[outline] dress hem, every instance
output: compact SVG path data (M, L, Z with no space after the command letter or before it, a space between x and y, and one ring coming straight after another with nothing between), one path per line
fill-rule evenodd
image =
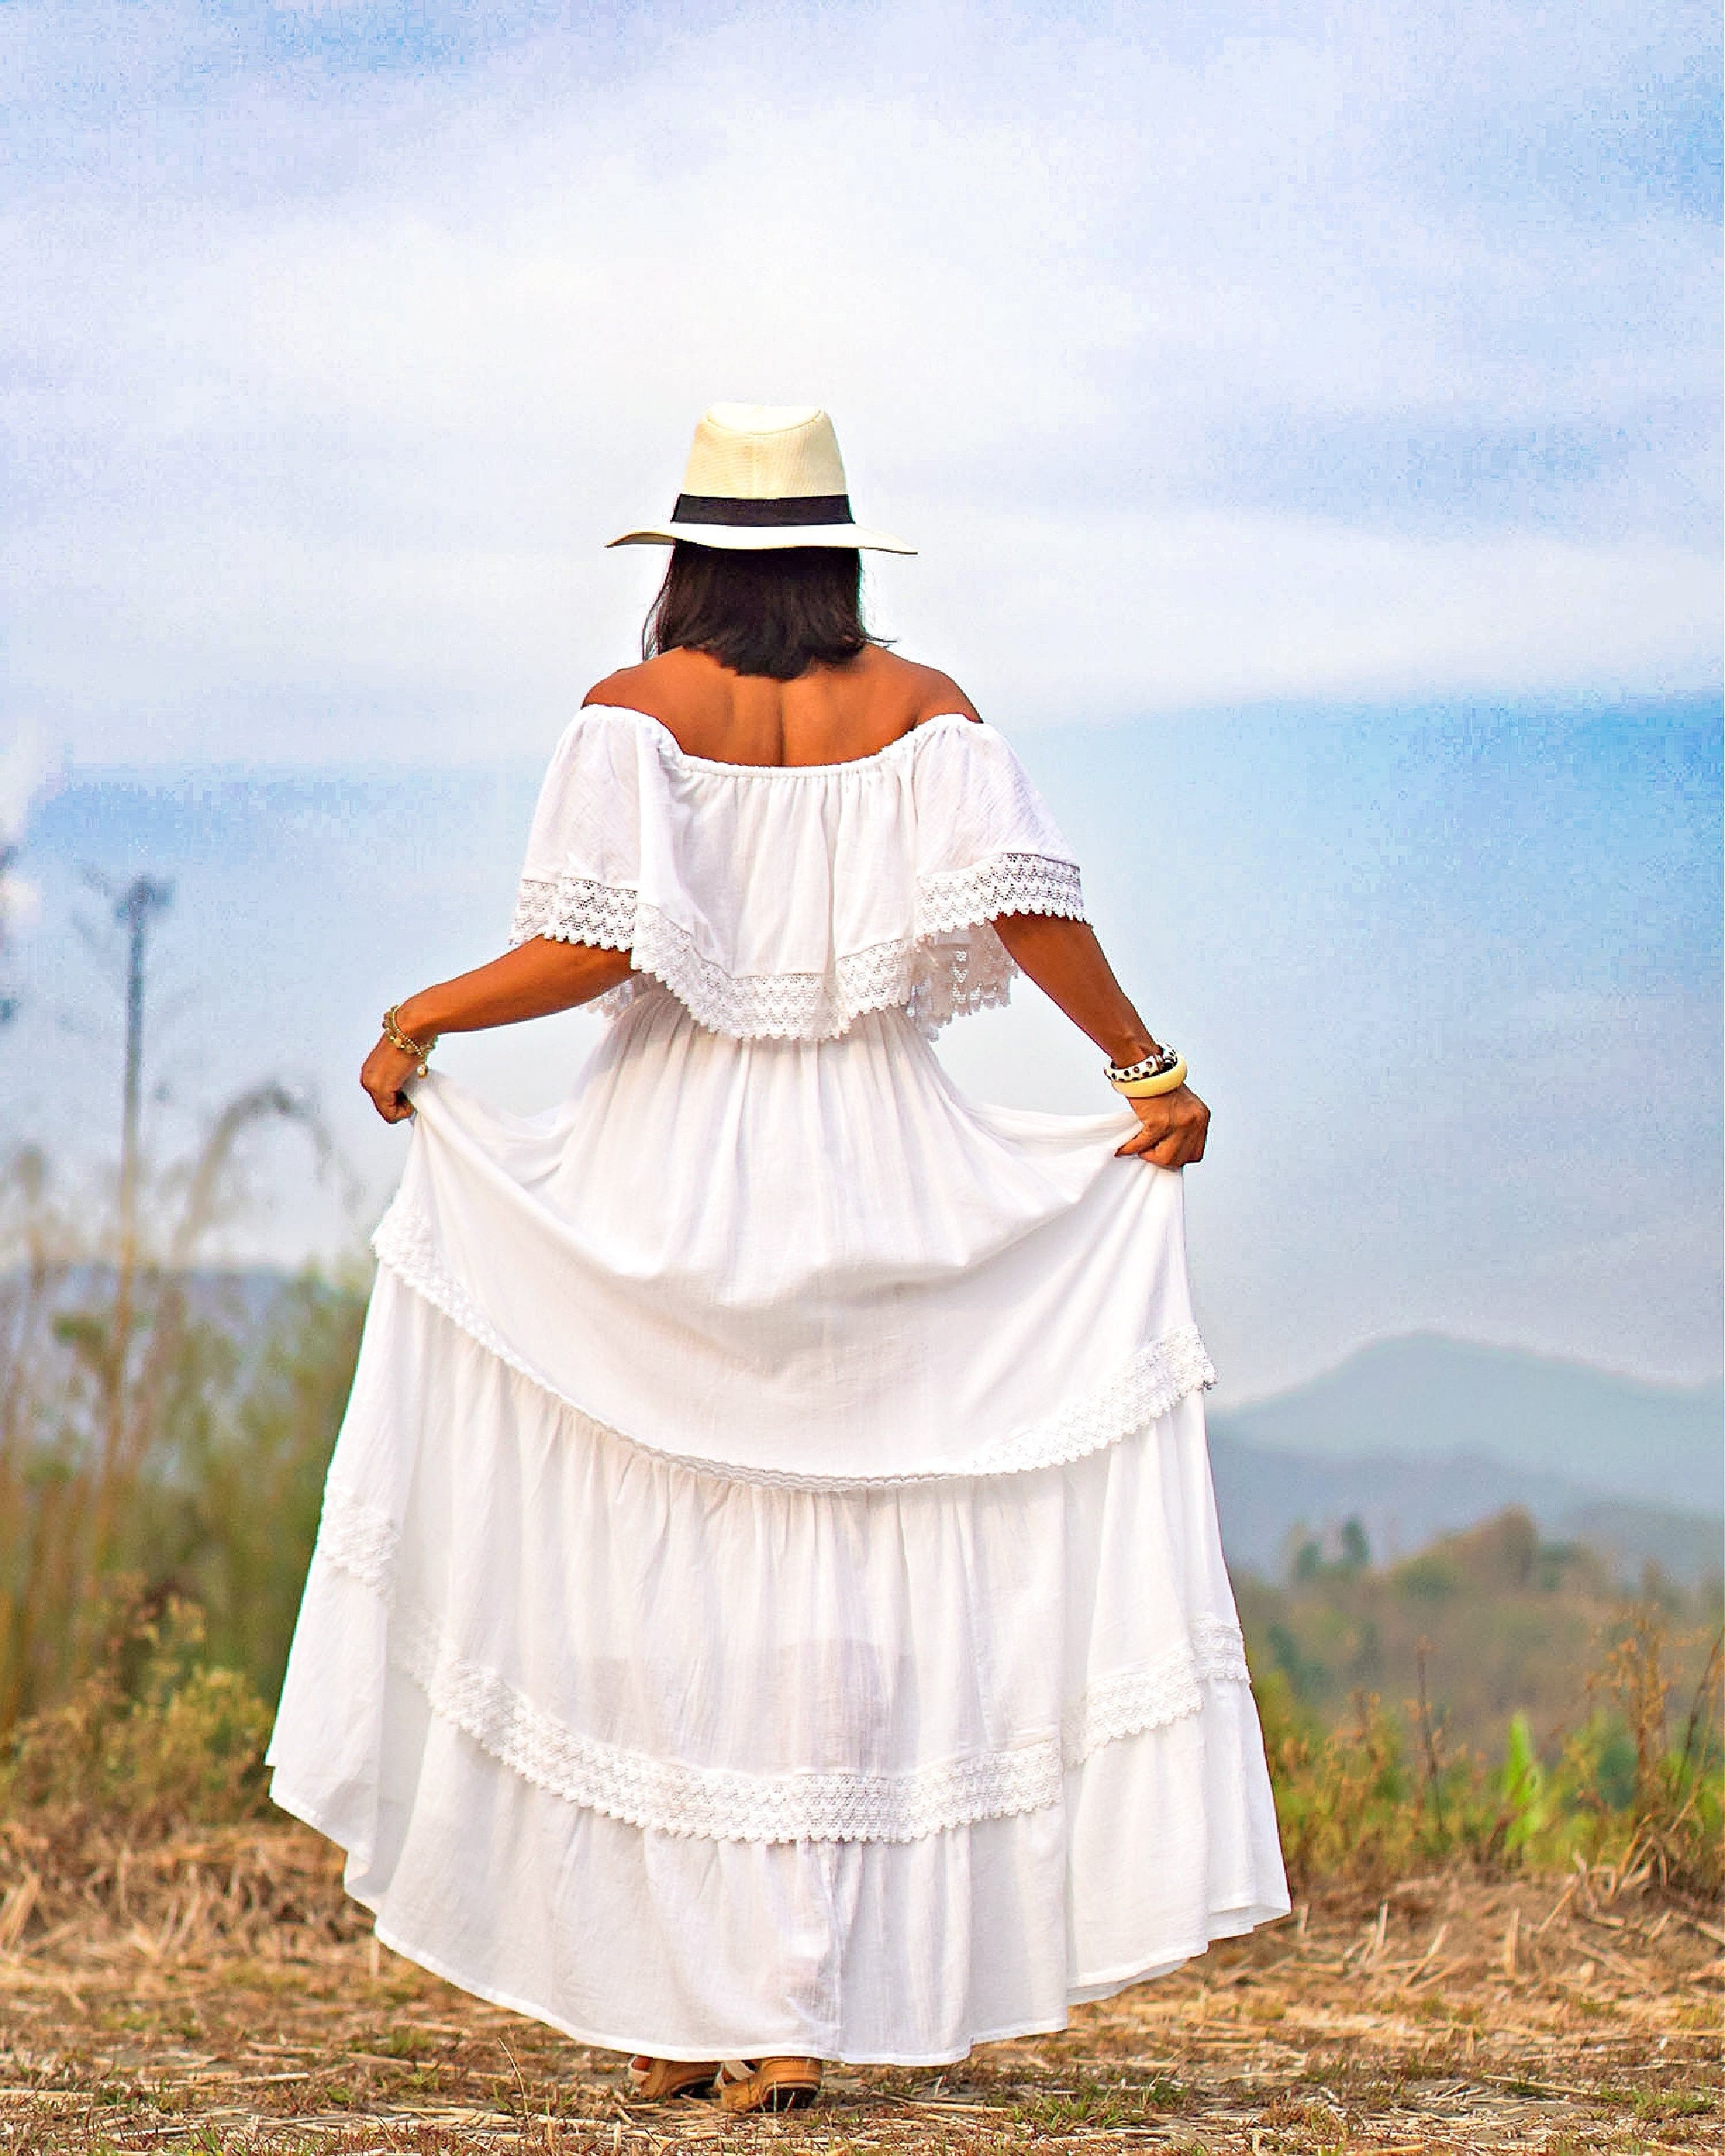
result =
M1060 2033L1070 2026L1070 2008L1113 1996L1140 1982L1157 1981L1208 1951L1210 1946L1289 1915L1290 1903L1282 1902L1233 1904L1208 1911L1204 1939L1165 1949L1130 1967L1068 1983L1065 2010L1057 2018L1041 2016L971 2033L958 2048L925 2052L801 2053L834 2065L911 2068L944 2066L960 2062L977 2046ZM464 1977L444 1957L413 1944L380 1918L376 1904L344 1879L344 1892L373 1915L373 1934L386 1948L474 1997L549 2027L579 2045L624 2056L655 2056L677 2062L703 2061L711 2057L778 2055L789 2040L763 2040L753 2048L728 2041L703 2046L668 2045L656 2039L637 2040L584 2028L516 1993ZM320 1807L278 1789L279 1776L272 1781L271 1801L348 1853L347 1845L319 1818Z

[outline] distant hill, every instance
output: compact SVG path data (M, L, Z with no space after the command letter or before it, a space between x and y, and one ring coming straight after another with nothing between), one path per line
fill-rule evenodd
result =
M207 1265L182 1270L178 1278L192 1315L202 1319L229 1319L248 1329L266 1319L298 1276L288 1270L265 1264L235 1266ZM57 1307L70 1308L104 1304L114 1295L116 1282L113 1266L102 1259L59 1263L51 1274L53 1302ZM16 1290L24 1277L16 1269L0 1275L0 1294Z
M1405 1557L1436 1537L1464 1532L1512 1507L1526 1509L1549 1540L1584 1542L1609 1561L1621 1577L1634 1583L1649 1559L1690 1586L1718 1573L1725 1559L1725 1520L1718 1514L1601 1498L1559 1476L1526 1472L1473 1455L1428 1459L1313 1457L1241 1445L1232 1436L1228 1419L1218 1417L1211 1431L1211 1454L1223 1543L1231 1565L1274 1579L1283 1576L1296 1527L1321 1538L1350 1518L1360 1520L1374 1557L1385 1562Z
M1214 1432L1253 1452L1297 1456L1308 1463L1348 1461L1351 1475L1368 1463L1402 1463L1467 1480L1492 1465L1515 1482L1515 1493L1480 1497L1475 1519L1512 1501L1535 1510L1613 1497L1667 1512L1717 1514L1725 1504L1725 1388L1718 1382L1691 1387L1660 1386L1519 1350L1485 1346L1429 1333L1372 1343L1325 1375L1283 1395L1214 1415Z

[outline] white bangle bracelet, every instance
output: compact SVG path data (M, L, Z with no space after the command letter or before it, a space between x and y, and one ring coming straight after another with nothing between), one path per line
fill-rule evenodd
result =
M1115 1078L1110 1073L1110 1082L1117 1092L1125 1097L1134 1100L1153 1097L1175 1090L1185 1083L1189 1069L1184 1058L1176 1055L1172 1065L1151 1075L1131 1079Z

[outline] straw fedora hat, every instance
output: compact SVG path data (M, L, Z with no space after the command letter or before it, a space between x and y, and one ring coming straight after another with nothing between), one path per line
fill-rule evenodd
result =
M629 530L607 544L668 544L682 541L712 548L748 550L808 547L859 548L911 555L916 549L891 535L857 525L852 517L844 471L831 419L822 409L719 404L710 408L697 425L681 492L668 520Z

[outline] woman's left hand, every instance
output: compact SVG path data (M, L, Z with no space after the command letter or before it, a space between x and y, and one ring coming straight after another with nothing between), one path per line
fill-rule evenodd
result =
M410 1118L414 1111L403 1088L420 1070L419 1058L402 1052L382 1036L362 1065L360 1082L385 1122L393 1124Z
M1140 1128L1117 1150L1117 1157L1135 1156L1165 1169L1176 1169L1203 1158L1210 1111L1189 1086L1182 1085L1168 1093L1128 1101L1138 1118Z

